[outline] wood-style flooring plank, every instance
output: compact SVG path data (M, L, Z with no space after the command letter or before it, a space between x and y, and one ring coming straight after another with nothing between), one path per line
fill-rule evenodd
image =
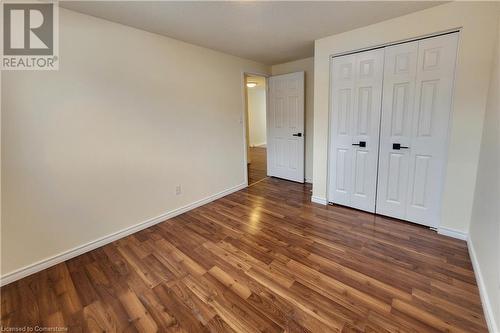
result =
M6 327L66 327L71 332L488 332L471 262L465 242L440 235L424 227L339 206L322 206L310 202L310 185L263 177L252 186L20 280L1 288L1 326ZM254 167L263 160L256 157ZM249 177L260 177L255 173Z
M267 149L264 147L249 147L249 158L250 162L248 165L248 184L253 184L262 180L267 177Z

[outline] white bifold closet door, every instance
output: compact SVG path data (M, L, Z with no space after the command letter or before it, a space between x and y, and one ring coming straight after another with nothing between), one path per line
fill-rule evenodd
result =
M446 161L448 130L451 106L458 33L449 34L334 58L332 62L330 163L329 178L329 201L335 203L406 220L429 226L437 226L439 219ZM365 142L365 147L352 145Z
M371 212L375 212L375 207L380 118L384 53L383 48L370 51L334 58L332 77L332 100L334 111L331 118L331 137L330 154L333 158L330 169L329 201Z
M377 213L406 220L433 227L437 226L439 222L441 202L447 151L448 130L451 106L458 37L456 33L410 42L386 48L384 79L377 199Z

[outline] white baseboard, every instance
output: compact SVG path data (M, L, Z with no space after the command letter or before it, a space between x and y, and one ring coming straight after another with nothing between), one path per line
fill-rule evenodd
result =
M158 216L129 227L87 243L76 247L51 257L42 260L6 274L0 277L0 286L3 286L30 275L82 254L110 243L124 237L149 227L186 212L247 187L246 182L238 185L179 208L166 212Z
M443 227L438 227L437 231L438 233L439 234L451 237L458 239L464 240L466 241L468 237L467 233L462 232L454 229Z
M327 202L326 198L324 198L316 196L312 196L311 199L312 202L323 205L327 205L328 202Z
M438 233L443 235L448 236L466 241L471 259L472 264L474 272L478 287L482 305L488 327L489 332L494 333L500 333L497 329L498 327L494 316L493 311L483 278L479 264L473 244L468 234L454 229L443 227L438 227Z
M478 286L482 305L489 332L496 333L500 332L496 329L498 328L493 312L490 299L489 298L480 268L472 242L470 238L467 241L468 248L471 259L474 272Z

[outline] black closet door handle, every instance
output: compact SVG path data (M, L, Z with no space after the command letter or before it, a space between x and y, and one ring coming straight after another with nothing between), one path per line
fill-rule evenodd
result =
M366 147L366 142L364 141L359 141L359 143L354 143L352 144L353 146Z
M399 143L393 143L392 149L393 148L395 150L405 149L409 149L409 147L405 146L401 146L401 144Z
M298 132L300 133L291 134L294 136L298 137L302 137L302 133Z

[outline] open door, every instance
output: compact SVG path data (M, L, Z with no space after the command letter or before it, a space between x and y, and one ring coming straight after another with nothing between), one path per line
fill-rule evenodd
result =
M267 110L267 164L268 176L276 177L303 183L304 177L304 72L298 72L287 74L269 77L269 106Z

